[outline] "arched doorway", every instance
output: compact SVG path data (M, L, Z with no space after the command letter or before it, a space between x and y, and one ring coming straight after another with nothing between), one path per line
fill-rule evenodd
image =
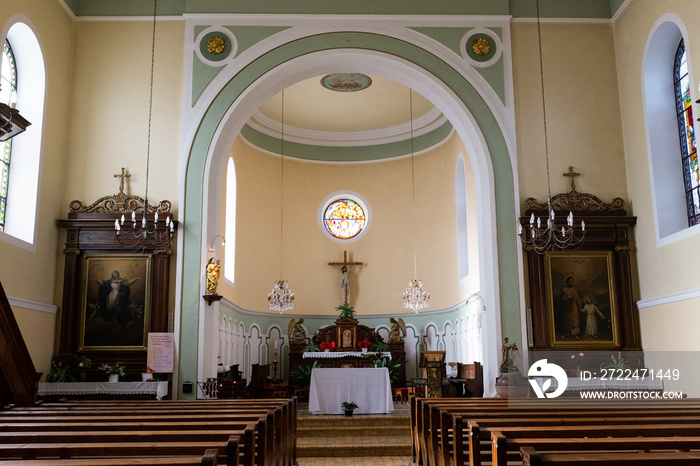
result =
M200 275L205 259L207 232L218 228L215 213L222 179L214 174L220 172L233 141L247 119L263 101L296 81L328 72L351 71L382 75L414 89L434 103L451 122L466 147L476 174L479 203L479 234L481 293L488 310L484 315L484 363L487 381L495 380L503 322L520 333L519 290L514 219L514 173L503 130L480 94L459 72L434 55L407 42L367 33L332 33L292 41L265 53L225 83L204 114L188 148L185 176L186 191L183 198L184 230L182 238L180 307L183 311L178 328L180 335L180 379L196 379L200 349L198 325L205 311L201 302ZM508 309L505 317L501 309Z

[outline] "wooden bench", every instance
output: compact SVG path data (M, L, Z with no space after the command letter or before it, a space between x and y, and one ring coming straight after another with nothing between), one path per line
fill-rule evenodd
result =
M135 457L105 458L73 459L28 460L0 460L0 465L4 466L8 466L12 465L17 466L131 466L136 464L159 465L204 465L208 466L213 465L218 465L218 452L214 449L206 450L203 456L190 456L168 457L146 456L141 458Z
M642 466L646 465L697 466L700 462L700 452L661 452L639 453L635 452L623 453L594 453L588 452L566 453L540 453L530 447L523 447L522 453L522 466L579 466L589 464L599 466Z
M14 438L26 443L28 439L27 434L34 434L34 444L49 444L42 447L44 452L55 452L57 443L64 445L73 444L71 448L65 447L63 456L80 455L95 452L98 448L88 444L101 442L114 444L115 440L133 444L133 455L144 449L144 441L157 444L159 456L168 449L182 451L187 447L200 448L207 445L193 445L198 442L208 442L222 455L226 455L230 434L237 433L241 439L241 459L244 464L265 466L280 465L293 465L296 461L295 452L296 414L297 400L261 400L260 404L253 400L246 400L243 404L236 400L227 400L222 404L217 399L205 402L118 402L110 401L92 402L47 403L37 407L21 408L0 412L0 430L13 431L0 433L0 441L6 444L0 447L0 455L7 457L9 453L27 454L10 450L18 446L7 445ZM61 425L75 436L69 437L65 430L51 435L50 429L60 429ZM129 436L137 435L138 442L133 442ZM109 432L95 432L94 429L108 429ZM239 431L230 431L237 426Z

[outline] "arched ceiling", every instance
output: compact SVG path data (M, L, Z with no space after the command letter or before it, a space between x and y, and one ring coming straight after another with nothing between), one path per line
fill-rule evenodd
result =
M422 135L446 123L446 119L434 105L420 94L393 80L377 75L370 75L371 83L366 89L349 92L341 92L328 89L322 85L323 75L300 81L269 99L252 115L247 125L261 133L277 139L281 138L283 129L285 140L314 146L347 147L381 144L405 140ZM283 95L284 99L284 128L282 127Z

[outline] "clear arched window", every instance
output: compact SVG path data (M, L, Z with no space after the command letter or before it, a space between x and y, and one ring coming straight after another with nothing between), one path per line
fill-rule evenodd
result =
M235 260L236 209L236 176L233 158L229 158L227 166L226 181L226 207L225 230L226 242L224 254L224 278L234 284Z
M681 38L676 54L674 65L674 84L676 107L678 119L682 164L688 220L690 226L700 223L700 168L698 160L690 84L688 70L687 56L684 42Z
M10 45L8 41L4 41L4 45L0 67L0 102L4 103L14 109L17 101L17 72L15 59ZM2 176L0 180L0 231L4 231L6 215L10 165L12 146L12 139L2 142L2 157L0 165Z

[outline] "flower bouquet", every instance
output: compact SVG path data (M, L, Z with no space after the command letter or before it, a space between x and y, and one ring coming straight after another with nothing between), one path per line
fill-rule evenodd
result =
M367 352L368 348L372 345L371 344L368 340L364 339L358 342L358 348L359 346L362 350L362 352Z
M118 381L119 377L125 377L125 367L119 363L108 363L100 365L100 369L109 375L110 382L114 382Z
M328 352L329 351L334 348L336 347L335 342L322 342L319 346L321 350Z

